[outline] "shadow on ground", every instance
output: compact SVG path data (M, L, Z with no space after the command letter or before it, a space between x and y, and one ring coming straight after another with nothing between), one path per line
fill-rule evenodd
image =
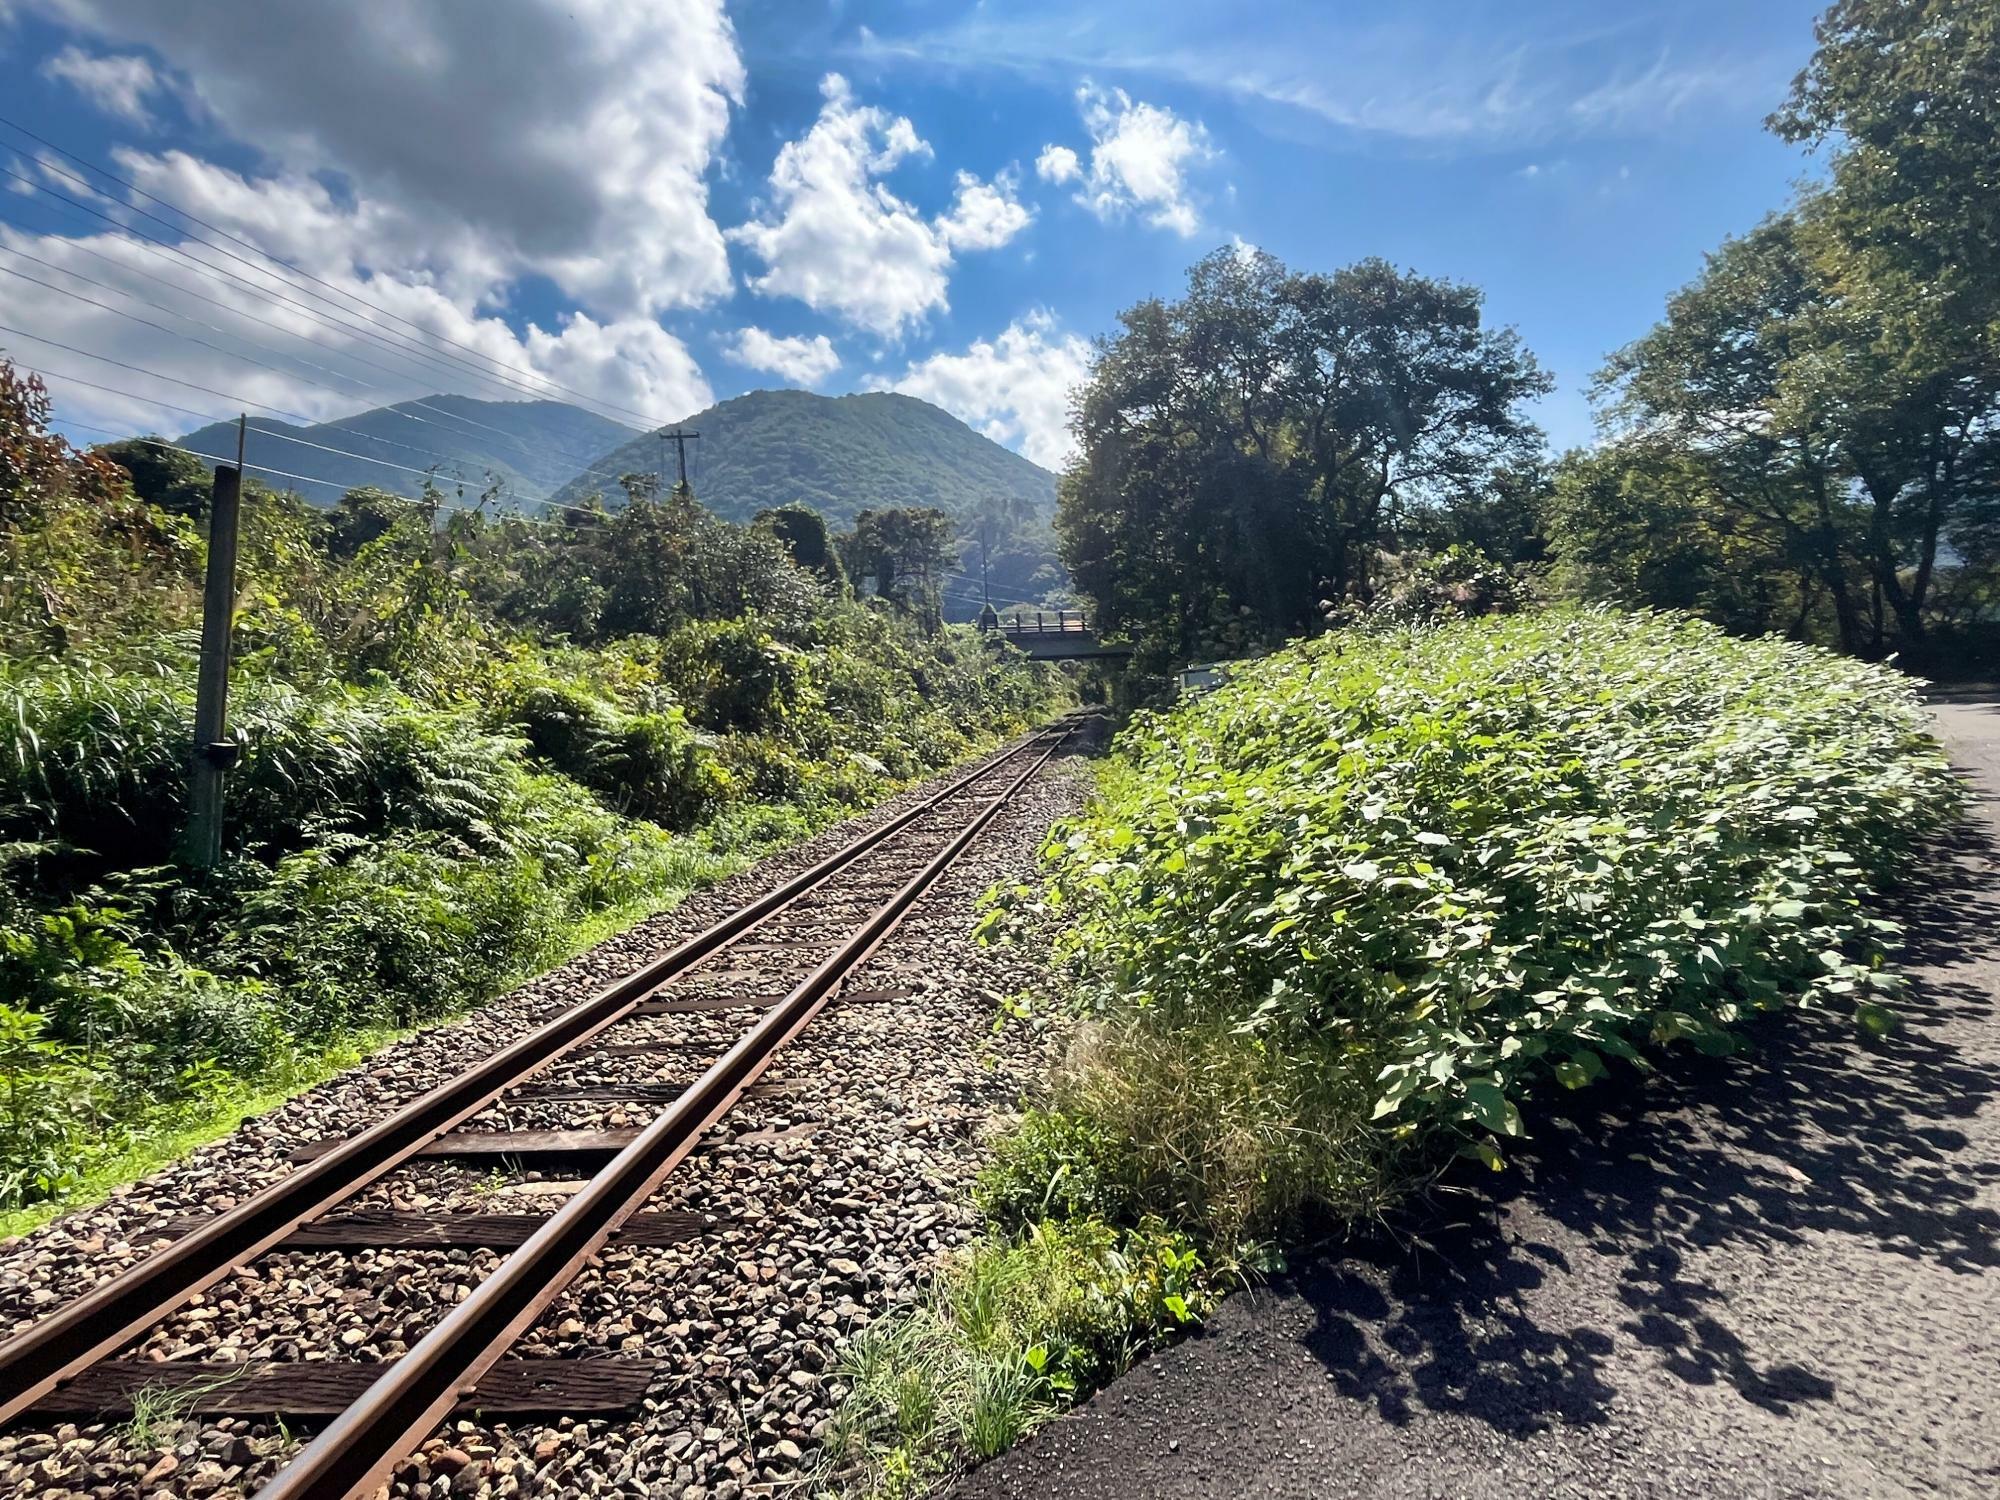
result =
M2000 1264L2000 1215L1976 1203L1982 1186L2000 1179L2000 1165L1969 1152L1964 1126L2000 1089L2000 1069L1968 1057L1958 1043L1991 1016L2000 984L2000 853L1985 822L1962 826L1889 910L1907 929L1911 991L1898 1007L1904 1025L1885 1040L1862 1040L1850 1020L1827 1014L1779 1014L1753 1029L1749 1054L1729 1059L1675 1058L1649 1084L1599 1085L1542 1120L1508 1173L1490 1180L1450 1179L1421 1212L1377 1239L1284 1279L1316 1314L1307 1343L1337 1387L1400 1425L1424 1409L1476 1418L1509 1435L1607 1422L1614 1392L1605 1375L1617 1341L1648 1346L1669 1372L1693 1384L1730 1386L1746 1401L1783 1416L1834 1395L1831 1381L1795 1363L1758 1361L1729 1325L1724 1293L1690 1268L1698 1252L1718 1247L1767 1252L1817 1234L1858 1237L1877 1249L1964 1274ZM1531 1294L1582 1250L1613 1259L1623 1317L1566 1326Z

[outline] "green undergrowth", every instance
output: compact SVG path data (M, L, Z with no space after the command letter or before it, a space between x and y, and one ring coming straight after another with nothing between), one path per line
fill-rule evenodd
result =
M1612 1079L1628 1085L1673 1047L1730 1053L1754 1016L1808 1005L1848 1013L1864 1036L1894 1029L1896 931L1872 906L1962 802L1920 703L1898 673L1775 639L1741 640L1681 617L1565 609L1420 627L1349 629L1245 667L1225 688L1165 713L1138 716L1119 736L1088 811L1050 837L1043 885L995 893L985 935L1005 941L1022 913L1061 924L1057 983L1041 1005L1013 1005L1013 1022L1059 1027L1058 1059L1032 1107L995 1142L977 1190L989 1237L944 1270L930 1302L874 1331L856 1353L842 1432L852 1491L912 1491L1025 1429L1200 1311L1200 1299L1123 1298L1131 1317L1085 1327L1071 1385L1036 1383L1021 1362L1057 1323L1036 1293L997 1342L961 1290L1004 1266L1054 1288L1077 1272L1048 1268L1043 1243L1170 1245L1189 1285L1208 1290L1281 1258L1303 1236L1375 1219L1456 1157L1500 1171L1549 1096ZM1005 1422L984 1413L1006 1392Z
M1961 796L1909 681L1892 671L1774 638L1743 640L1679 616L1562 609L1420 627L1339 632L1251 665L1219 692L1127 726L1089 812L1051 839L1046 887L1010 899L1062 913L1076 1033L1050 1081L1040 1130L1090 1158L1127 1213L1155 1213L1222 1257L1293 1235L1304 1221L1373 1216L1455 1151L1499 1170L1543 1097L1644 1071L1670 1046L1727 1054L1752 1016L1804 1005L1844 1009L1868 1032L1893 1026L1895 927L1875 914L1872 897L1906 869L1925 838L1956 815Z
M820 1454L822 1483L829 1492L891 1500L921 1494L955 1467L995 1456L1206 1310L1211 1295L1200 1256L1186 1237L1151 1219L1123 1229L1095 1219L1039 1219L1019 1225L996 1219L986 1236L951 1259L917 1307L889 1317L863 1333L845 1354L837 1377L849 1388Z
M432 489L418 503L364 488L324 507L245 481L227 732L234 749L220 866L191 869L184 846L209 477L195 458L134 444L83 455L49 432L47 395L0 360L0 1103L0 1214L93 1194L318 1076L363 1040L460 1015L587 944L1048 716L1071 696L1063 675L892 599L858 599L839 574L800 562L800 538L834 545L809 512L738 528L637 475L622 506L543 521L465 506Z

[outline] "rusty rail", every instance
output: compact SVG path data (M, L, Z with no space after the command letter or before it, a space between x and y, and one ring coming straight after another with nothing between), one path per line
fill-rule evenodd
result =
M1061 746L1062 733L858 930L804 979L468 1297L258 1492L257 1500L339 1500L371 1494L400 1457L416 1446L565 1287L782 1050L809 1024L848 975L872 954L911 906L1011 798Z
M930 798L857 839L777 888L396 1111L311 1163L293 1171L230 1210L0 1344L0 1424L12 1418L69 1378L134 1340L180 1305L410 1158L530 1075L624 1019L645 995L700 963L818 886L873 848L1011 761L1047 744L1040 766L1070 731L1039 731L983 761Z

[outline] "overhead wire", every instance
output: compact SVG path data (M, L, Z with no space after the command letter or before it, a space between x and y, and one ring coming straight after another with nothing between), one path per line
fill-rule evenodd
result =
M310 377L297 375L216 345L207 340L166 328L159 324L81 294L0 265L0 273L14 276L41 287L176 337L186 338L193 342L212 349L228 358L236 359L335 395L343 394ZM55 272L135 301L140 300L136 293L103 283L51 263L10 246L0 245L0 253L9 254L45 267ZM170 308L155 308L168 316L179 318L229 338L258 347L281 358L292 358L299 363L310 364L256 341L220 328L213 324ZM458 416L421 401L410 401L402 403L382 402L383 408L409 420L460 437L468 437L472 435L400 410L401 405L415 405L443 416ZM467 461L463 455L446 454L433 449L426 449L380 437L371 436L367 440L437 458L446 462L462 464ZM564 449L550 445L544 445L547 450L568 456L585 465L576 477L590 476L605 468L609 460L609 455L601 455L595 460L586 461ZM518 436L467 418L460 418L475 426L485 428L525 453L533 454L537 451ZM310 365L338 379L342 379L384 395L392 394L372 384L328 370L324 366ZM316 426L312 418L300 418ZM227 311L233 311L224 304L216 303ZM266 320L251 318L251 321L262 322ZM136 397L131 398L143 400L148 398Z
M234 273L192 255L181 246L138 231L98 209L10 167L0 166L0 173L27 185L31 190L53 198L111 226L119 234L157 253L174 255L212 281L233 283L259 299L293 308L324 327L368 340L393 356L415 365L419 360L452 381L462 381L469 375L514 400L526 396L539 400L552 400L547 392L533 390L516 381L482 371L453 356L427 348L405 335L396 334L400 344L347 319L336 306L324 311L249 281ZM409 376L348 352L347 357L405 380ZM579 404L602 417L585 397ZM624 425L622 419L603 418ZM424 378L436 381L436 372ZM197 239L183 243L206 244Z
M103 434L115 440L131 442L168 451L176 451L213 462L235 464L235 456L204 453L180 443L153 437L127 437L114 429L66 418L58 418L63 427ZM346 492L356 487L351 484L246 461L242 466L245 470L291 481L318 485ZM398 492L398 497L414 503L431 503L438 509L472 513L487 513L486 504L463 505L440 499L426 500ZM607 513L598 509L543 500L547 508L602 518ZM270 437L281 436L251 428L251 432ZM212 421L226 421L226 418L211 418ZM408 470L418 474L426 471Z
M297 266L155 194L104 167L50 141L10 119L0 115L0 124L187 220L229 240L264 259L337 294L363 312L378 311L422 336L456 347L498 369L516 371L556 391L561 391L587 401L591 399L558 381L526 367L511 365L435 330L429 330ZM220 247L193 235L187 236L266 276L272 274ZM94 193L100 192L94 185L44 161L37 161L45 170L54 171ZM637 416L648 425L664 425L656 419L616 403L602 402L605 406ZM133 210L177 233L186 232L154 215L138 209Z
M110 226L121 242L129 242L154 255L172 254L214 284L232 283L262 301L294 308L317 326L364 338L399 360L414 366L418 360L459 380L461 372L496 389L549 401L553 390L573 397L588 410L600 405L654 423L646 414L615 403L597 400L537 371L505 362L439 332L425 328L293 264L0 115L0 124L39 145L280 267L337 295L387 337L354 324L342 306L150 211L112 198L94 183L42 157L30 157L39 170L72 183L91 196L160 226L181 240L174 244L142 231L57 188L1 164L0 171L45 198L70 207L53 210L74 219L78 211ZM362 378L337 371L172 308L148 303L127 289L114 287L6 245L7 252L61 275L129 299L162 313L353 385L390 395ZM559 452L583 465L580 475L591 476L608 467L608 454L589 458L546 443L533 448L518 435L418 400L387 404L399 417L463 437L470 435L445 423L455 421L489 432L525 452ZM401 380L409 377L349 350L331 348L314 337L96 253L89 246L66 240L99 261L214 306L236 318L273 329L339 358L362 364ZM266 370L328 391L323 383L275 367L38 278L0 267L24 281ZM0 324L1 330L43 345L310 424L313 419L270 404L240 397ZM312 298L328 310L307 305L268 286L256 284L188 251L189 243L219 254L269 282ZM424 472L363 454L267 431L263 433L357 460L414 473ZM366 440L459 465L463 458L371 436ZM456 348L493 368L487 371L421 341L429 340ZM127 397L170 410L191 410L127 392ZM373 315L377 312L413 331L419 338L398 332ZM414 405L445 421L428 421L400 408ZM544 496L537 502L555 508L589 512L587 507L559 506ZM60 377L99 389L110 389L73 377ZM309 482L331 484L328 480L303 475ZM522 376L547 389L531 387ZM36 233L16 224L23 233Z

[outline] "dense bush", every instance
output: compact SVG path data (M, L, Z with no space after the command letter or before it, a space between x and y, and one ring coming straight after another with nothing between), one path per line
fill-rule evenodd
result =
M1882 963L1889 930L1863 903L1954 810L1957 790L1910 689L1895 673L1774 639L1744 641L1675 617L1560 611L1322 638L1248 667L1217 693L1128 727L1094 809L1053 843L1050 894L1073 919L1071 957L1093 1015L1054 1086L1058 1113L1119 1147L1110 1161L1137 1201L1229 1244L1283 1227L1309 1204L1363 1212L1393 1188L1401 1160L1448 1140L1495 1163L1536 1092L1583 1085L1670 1042L1723 1051L1755 1012L1813 1003L1844 1005L1878 1028L1896 981Z

